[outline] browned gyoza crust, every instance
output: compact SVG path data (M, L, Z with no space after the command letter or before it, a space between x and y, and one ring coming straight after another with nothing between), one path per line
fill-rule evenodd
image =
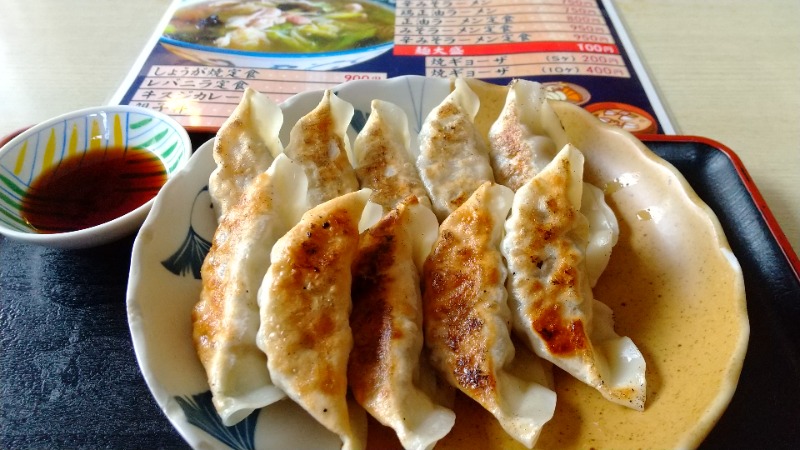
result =
M420 360L423 343L422 309L418 270L414 260L414 251L419 242L431 242L420 234L427 233L435 237L437 226L436 218L428 208L419 204L416 197L409 197L361 235L358 252L353 265L353 311L350 318L354 339L354 346L349 359L348 381L355 398L379 422L393 429L405 448L428 448L448 433L454 424L455 413L435 404L418 385L421 371L430 369L428 365L421 366Z
M357 190L359 186L355 173L348 159L349 141L345 133L352 114L352 106L341 100L330 91L325 91L323 98L318 106L299 120L292 129L289 143L284 151L286 155L304 168L309 181L309 201L312 206Z
M507 188L487 181L442 223L436 243L423 269L423 292L425 343L430 350L432 363L449 383L479 403L494 416L509 435L530 448L536 441L543 425L552 417L555 407L555 393L535 382L525 382L509 373L507 368L514 358L515 352L510 333L511 314L507 304L505 287L506 271L499 248L504 219L510 207L513 193Z
M613 329L613 317L609 308L593 298L590 277L586 268L586 251L589 229L587 218L579 211L583 188L583 156L576 148L567 144L546 168L517 191L511 216L506 225L508 233L503 243L503 251L511 272L509 287L515 329L539 356L549 360L580 380L596 389L607 399L637 410L643 410L646 392L643 357L630 339L616 335Z
M347 448L362 439L359 431L352 426L347 399L347 361L354 342L348 320L351 312L351 266L359 241L358 222L371 191L363 190L342 196L317 206L305 214L299 223L278 241L272 251L272 262L259 293L261 308L261 325L258 345L267 355L269 372L276 385L324 426L341 437Z

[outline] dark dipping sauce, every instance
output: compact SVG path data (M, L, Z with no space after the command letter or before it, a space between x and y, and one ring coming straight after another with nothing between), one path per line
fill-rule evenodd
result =
M44 171L36 177L22 200L21 214L23 218L40 233L55 233L81 230L104 223L121 216L139 207L154 197L166 181L167 173L162 161L149 151L136 148L109 148L104 150L94 150L66 157L58 164Z

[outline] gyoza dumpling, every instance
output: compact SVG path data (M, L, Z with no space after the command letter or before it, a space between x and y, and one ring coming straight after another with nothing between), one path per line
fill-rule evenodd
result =
M466 200L482 184L487 181L494 181L492 170L489 160L487 144L473 123L474 118L480 106L478 97L469 87L463 79L457 78L455 82L455 89L426 117L419 135L420 154L417 160L417 167L433 206L433 210L441 221Z
M373 189L372 201L390 209L409 196L415 195L420 203L430 207L430 201L414 162L416 156L411 153L408 120L404 111L394 104L379 100L373 100L371 104L371 113L364 127L356 137L353 148L354 154L353 160L356 173L362 187Z
M351 309L351 265L358 246L360 217L372 191L365 189L323 203L304 214L300 222L278 241L272 249L271 263L258 294L261 318L257 339L258 346L266 353L269 372L273 382L320 423L341 438L345 449L364 448L366 436L366 416L359 406L347 402L347 364L353 341L349 320ZM361 420L356 418L360 410Z
M279 155L267 172L255 176L245 189L243 195L224 215L214 235L212 246L202 265L202 288L199 301L193 311L193 337L198 356L206 371L214 405L224 424L230 426L245 418L253 411L284 397L284 393L273 385L268 373L266 355L256 347L256 335L259 325L259 312L256 295L270 262L269 256L273 245L298 220L304 211L306 178L301 168L283 155Z
M592 184L584 182L580 211L587 218L589 225L589 233L586 251L586 267L590 281L590 286L594 287L608 264L612 251L618 240L619 232L619 225L614 213L605 201L603 191Z
M490 159L496 181L516 191L549 163L557 152L556 145L543 128L542 121L543 109L545 105L545 92L540 83L526 80L515 79L510 83L505 104L497 120L490 129L489 134Z
M558 120L546 99L546 92L540 83L516 78L509 86L504 106L489 132L490 157L496 181L516 191L546 167L557 153L556 145L567 141L564 132L555 122ZM606 204L601 190L586 183L581 204L581 211L589 220L590 234L587 251L587 268L590 274L591 286L594 286L607 264L613 247L616 243L619 231L617 222L613 212Z
M499 248L505 218L511 205L513 194L509 188L486 182L441 224L437 241L424 266L423 279L423 294L425 342L430 350L432 363L451 384L475 400L496 417L503 429L516 440L530 448L534 445L544 424L551 419L555 409L556 394L541 384L524 380L507 371L516 355L510 334L511 313L507 304L507 295L504 283L507 273Z
M354 170L348 158L350 151L350 142L346 132L353 115L353 105L339 98L329 90L326 90L318 106L299 120L291 130L289 143L285 149L286 155L303 167L309 181L308 195L309 203L312 207L347 193L358 191L359 185Z
M251 180L268 169L274 160L284 149L277 135L283 122L283 115L281 109L267 97L247 87L241 100L231 115L218 130L213 150L213 157L218 166L209 177L209 192L218 219L237 202Z
M349 323L353 331L354 346L349 359L348 382L356 400L379 422L394 429L404 449L429 449L452 429L456 415L450 410L436 404L419 388L420 356L423 344L422 322L423 318L419 282L419 270L437 234L438 224L436 217L428 207L422 205L413 196L400 204L362 234L353 267L352 299L354 304Z
M515 193L511 215L506 224L506 234L501 247L511 273L508 284L515 330L538 355L552 362L585 383L595 388L607 399L634 409L643 410L646 395L645 360L630 338L617 336L613 328L613 314L606 305L593 299L590 277L586 267L586 250L588 239L588 220L579 211L582 194L583 156L576 148L567 144L544 170Z

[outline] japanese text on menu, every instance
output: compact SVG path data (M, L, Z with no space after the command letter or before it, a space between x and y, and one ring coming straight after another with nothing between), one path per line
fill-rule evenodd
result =
M629 72L596 1L589 0L401 0L396 4L395 55L425 56L426 76L441 77L460 76L481 78L550 75L585 75L629 78Z

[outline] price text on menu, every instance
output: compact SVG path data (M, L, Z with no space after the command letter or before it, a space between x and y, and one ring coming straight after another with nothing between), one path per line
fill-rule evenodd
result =
M590 0L399 0L396 5L395 56L424 56L426 60L426 75L436 77L462 76L483 78L518 77L542 75L586 75L628 78L630 74L596 1Z

